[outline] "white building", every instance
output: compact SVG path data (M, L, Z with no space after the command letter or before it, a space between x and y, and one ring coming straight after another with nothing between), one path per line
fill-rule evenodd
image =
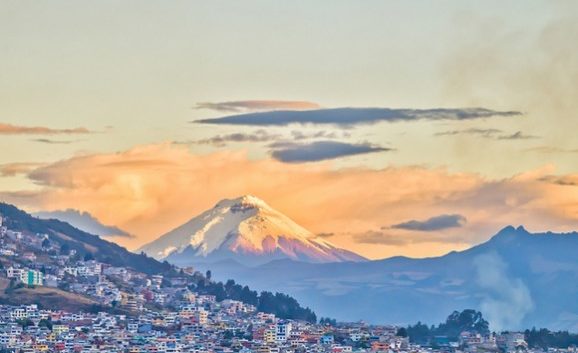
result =
M44 283L44 275L42 272L34 270L25 270L21 273L20 277L20 281L25 284L30 285L35 285L42 286Z
M291 333L292 326L290 322L278 322L276 326L276 341L279 342L285 342L290 337Z
M21 275L24 270L20 268L9 267L7 270L7 277L10 278L15 278L20 279Z

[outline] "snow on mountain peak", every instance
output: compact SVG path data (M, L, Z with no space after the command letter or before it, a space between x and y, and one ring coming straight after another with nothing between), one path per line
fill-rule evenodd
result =
M270 206L266 202L259 198L255 196L251 195L246 195L233 199L225 199L218 202L214 207L229 207L234 206L241 207L245 206L246 207L265 208L270 209Z
M361 256L339 248L325 240L317 237L311 232L297 224L289 218L271 207L267 203L256 196L246 195L235 199L225 199L219 202L212 208L195 217L186 223L139 249L156 258L180 263L200 260L233 258L246 260L245 262L265 261L280 258L287 258L312 262L356 261L364 260Z

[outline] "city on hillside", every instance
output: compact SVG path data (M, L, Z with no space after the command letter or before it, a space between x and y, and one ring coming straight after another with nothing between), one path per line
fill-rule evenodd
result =
M34 233L11 229L9 217L0 217L0 284L0 352L69 352L80 353L103 352L143 353L149 352L240 353L346 353L352 352L391 353L410 353L541 352L545 349L551 352L575 352L578 336L569 337L547 331L505 332L490 332L488 322L481 317L481 313L470 310L455 312L436 328L419 323L413 326L385 325L370 325L363 322L338 322L329 318L317 319L314 313L304 316L289 311L277 310L286 303L272 301L263 294L251 305L251 294L230 298L233 291L252 293L246 287L242 288L233 281L224 284L212 282L210 271L204 275L190 267L182 268L173 267L173 273L168 275L142 273L129 267L119 267L95 260L89 251L82 254L54 240L50 234Z

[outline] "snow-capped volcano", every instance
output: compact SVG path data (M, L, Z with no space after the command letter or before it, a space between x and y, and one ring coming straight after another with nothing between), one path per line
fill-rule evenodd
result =
M213 207L182 225L139 249L152 257L181 265L228 259L233 259L245 264L252 265L264 263L276 259L287 258L300 261L319 262L364 261L364 258L354 253L337 247L300 226L286 216L270 207L262 200L254 196L244 196L239 198L222 200Z

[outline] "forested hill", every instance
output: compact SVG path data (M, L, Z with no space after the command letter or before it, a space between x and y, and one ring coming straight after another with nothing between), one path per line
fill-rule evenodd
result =
M234 280L229 280L224 284L221 282L199 281L197 285L196 292L215 295L218 301L225 299L232 299L256 306L258 311L268 313L272 313L281 318L290 319L302 320L310 322L316 322L317 318L315 313L309 308L302 307L297 300L290 296L282 293L274 293L267 291L259 292L251 290L248 286L237 285ZM207 274L210 279L210 271Z

